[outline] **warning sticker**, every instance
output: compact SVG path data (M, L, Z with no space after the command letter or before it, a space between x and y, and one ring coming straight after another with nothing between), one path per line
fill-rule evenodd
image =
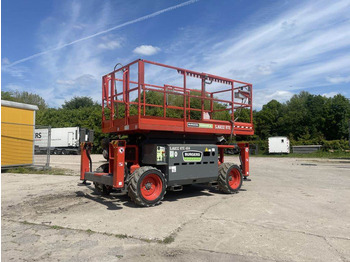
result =
M198 123L188 122L187 125L189 127L205 128L213 128L213 124L202 123Z
M172 173L175 173L176 171L176 166L170 166L169 169Z

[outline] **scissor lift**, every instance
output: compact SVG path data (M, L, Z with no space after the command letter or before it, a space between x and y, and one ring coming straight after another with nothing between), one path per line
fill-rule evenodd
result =
M254 135L252 112L252 84L243 82L139 59L102 77L102 132L116 135L120 138L109 143L109 161L93 173L90 155L92 144L87 142L81 144L81 180L94 182L96 188L103 193L108 194L114 189L126 190L133 201L140 206L153 206L162 200L167 190L181 190L184 185L205 183L218 186L219 190L225 193L236 193L241 187L243 179L249 177L249 146L246 142L235 145L223 145L224 136L243 135ZM240 161L239 165L224 162L224 151L228 148L236 148Z

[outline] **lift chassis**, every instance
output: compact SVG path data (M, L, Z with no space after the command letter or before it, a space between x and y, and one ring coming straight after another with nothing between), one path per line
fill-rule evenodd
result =
M207 184L218 187L221 192L228 193L235 193L240 190L243 180L249 176L249 143L238 143L234 145L224 144L223 135L250 135L254 133L252 121L252 84L183 69L143 60L137 60L132 63L118 69L102 78L102 131L121 137L109 143L108 162L93 172L91 156L92 143L86 142L81 144L81 167L80 178L83 182L92 181L98 191L104 194L108 194L114 190L125 191L138 206L152 206L158 204L163 198L167 190L180 191L184 185L199 184ZM145 70L146 65L161 67L171 71L175 71L180 77L182 85L160 85L145 83ZM224 161L225 149L234 149L238 155L239 161L238 165ZM187 82L189 78L197 78L200 83L200 88L188 87ZM239 110L244 110L249 119L241 122L237 122ZM215 87L210 93L206 87L214 82L222 88ZM152 96L162 98L157 104L147 97ZM224 116L231 120L221 120L222 112L226 112ZM175 118L173 113L175 109L178 113ZM175 104L170 102L177 99Z

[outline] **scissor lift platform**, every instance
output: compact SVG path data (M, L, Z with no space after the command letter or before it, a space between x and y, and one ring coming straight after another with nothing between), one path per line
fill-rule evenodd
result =
M129 134L134 133L144 133L152 131L168 131L180 133L194 133L224 135L254 135L252 119L252 84L204 73L197 72L139 59L104 76L103 75L102 108L102 132L107 133ZM245 109L247 118L244 122L237 118L238 113ZM158 101L155 103L149 100L150 93L157 94ZM173 84L162 83L162 86L153 82L162 82L162 79L168 79ZM169 117L169 111L176 111L180 117ZM226 111L226 120L222 120L217 114ZM177 99L177 104L170 103L170 98ZM146 67L151 67L147 70L152 76L145 75ZM147 79L150 83L146 83L145 79ZM156 70L157 74L151 73ZM154 113L157 108L156 116Z
M81 181L93 181L97 190L107 195L114 190L127 191L131 199L140 206L152 206L158 204L163 198L166 190L180 191L184 185L201 184L217 185L221 192L230 194L239 192L243 180L249 176L249 146L246 142L235 145L224 145L222 135L254 135L252 112L252 85L248 83L184 69L139 59L102 77L102 132L126 136L110 141L108 151L108 163L102 165L93 173L92 168L92 161L90 156L92 143L88 142L81 145ZM224 151L228 148L235 149L239 155L240 165L224 162Z

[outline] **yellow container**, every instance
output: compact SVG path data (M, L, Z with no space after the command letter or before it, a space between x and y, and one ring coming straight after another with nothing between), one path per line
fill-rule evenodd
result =
M9 101L1 100L1 167L22 166L34 164L34 140L35 118L35 111L38 110L38 106Z

